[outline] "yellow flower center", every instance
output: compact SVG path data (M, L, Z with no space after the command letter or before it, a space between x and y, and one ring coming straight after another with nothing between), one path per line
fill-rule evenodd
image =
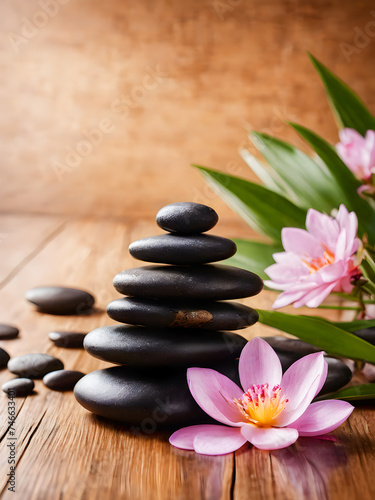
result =
M324 247L326 249L325 250L322 257L315 258L311 258L308 260L301 259L304 264L308 269L310 273L311 274L326 266L335 262L335 256L328 248Z
M237 399L233 398L234 403L243 415L253 424L259 427L270 427L277 424L277 418L283 410L288 402L288 399L281 395L281 389L279 385L275 385L273 389L269 389L269 383L259 385L253 385L247 392L243 394L242 399Z

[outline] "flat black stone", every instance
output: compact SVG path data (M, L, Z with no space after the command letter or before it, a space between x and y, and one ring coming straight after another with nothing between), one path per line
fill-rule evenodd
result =
M27 292L25 296L25 299L37 306L38 310L45 313L59 315L83 314L88 312L94 304L95 300L93 296L89 293L79 289L56 286L45 286L32 289Z
M113 283L116 289L124 295L156 299L166 299L186 298L195 299L228 300L257 295L263 289L263 282L257 275L249 271L225 265L205 265L188 267L180 266L158 266L154 265L135 268L121 272L115 276Z
M46 374L52 371L59 370L64 368L62 361L50 355L42 353L31 353L9 359L8 366L9 371L21 377L25 377L35 379L43 378Z
M273 337L263 337L273 348L277 354L281 362L282 366L284 372L296 361L302 357L312 353L320 352L321 349L297 339L290 339L279 336ZM326 381L320 393L320 395L336 391L348 383L352 377L352 372L346 364L340 360L329 356L325 356L325 359L328 365L328 372Z
M10 358L9 354L4 350L5 349L0 348L0 369L6 368L7 366L7 364Z
M218 236L208 235L197 235L189 236L168 234L149 237L133 242L129 247L129 251L132 256L143 261L159 263L189 265L202 264L220 261L229 258L234 255L237 249L236 245L232 240Z
M49 389L57 391L69 391L73 390L76 384L85 374L79 371L69 370L57 370L49 373L43 377L43 382Z
M354 335L355 335L372 344L373 345L375 345L375 327L370 327L372 328L362 329L355 332L354 331Z
M186 368L174 368L170 367L154 369L123 366L94 371L82 378L76 385L74 389L75 396L79 403L88 410L98 415L130 425L140 426L132 429L134 433L151 434L162 427L181 426L208 422L214 423L198 405L192 397L188 388L186 377ZM221 362L213 368L229 377L238 385L238 362L225 363Z
M156 217L157 224L163 229L170 232L184 234L197 234L208 231L215 226L218 220L218 215L212 208L202 204L187 202L178 202L166 206L159 210Z
M233 359L239 356L247 341L242 336L229 332L214 332L197 329L193 330L183 329L177 332L170 329L161 329L124 325L101 327L88 333L84 341L84 346L87 352L93 356L106 361L135 367L186 366L199 366L203 363L213 363Z
M77 332L61 331L55 331L49 333L49 338L53 341L56 346L66 348L83 348L83 343L86 333Z
M5 324L0 323L0 340L8 340L13 339L17 337L19 333L19 329L16 327L11 325Z
M2 390L13 397L25 397L32 393L34 388L34 383L31 379L27 378L16 378L5 382L2 386Z
M161 328L201 328L209 330L238 330L254 324L258 319L258 314L254 309L238 303L205 301L194 302L189 300L171 301L161 301L130 297L115 300L107 306L107 313L110 318L123 323Z

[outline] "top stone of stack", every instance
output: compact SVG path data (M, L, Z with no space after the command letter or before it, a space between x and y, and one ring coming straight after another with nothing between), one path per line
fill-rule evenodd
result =
M213 228L218 221L218 216L214 209L205 205L191 202L178 202L163 207L158 213L156 217L156 221L160 228L171 233L187 235L196 235L207 231Z

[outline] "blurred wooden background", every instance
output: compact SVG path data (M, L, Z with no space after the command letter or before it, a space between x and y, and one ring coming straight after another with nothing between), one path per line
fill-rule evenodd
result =
M372 1L330 0L187 0L106 0L1 0L0 100L1 167L0 210L13 213L88 214L130 217L153 214L164 204L179 200L207 201L221 212L221 216L233 217L233 213L206 188L199 174L189 166L193 162L249 177L250 173L236 152L246 141L246 129L264 130L299 144L296 135L283 124L284 120L300 121L333 141L337 139L335 126L319 80L305 54L308 49L354 87L371 108L375 109L374 79L375 33L375 9ZM86 133L98 128L106 120L106 133L93 135L94 145L80 144Z
M239 147L247 143L246 130L255 129L288 139L304 147L283 120L300 122L335 142L338 134L321 85L305 53L308 49L357 90L368 105L375 112L374 75L375 39L375 7L372 1L330 0L135 0L1 0L0 11L0 322L11 322L21 327L21 338L0 343L13 356L31 352L47 352L63 359L66 368L88 372L108 365L80 351L57 348L48 340L48 332L57 329L87 331L111 322L105 314L105 304L118 296L110 283L117 271L138 265L126 252L130 241L159 232L153 218L160 207L170 202L188 200L206 203L217 209L221 220L214 232L229 237L251 237L251 231L207 186L190 164L198 163L251 179L251 172L238 155ZM72 394L49 391L37 380L35 395L17 402L17 495L7 491L7 397L0 397L0 497L27 500L129 499L134 500L251 499L373 500L375 493L372 477L375 461L373 405L362 405L336 433L334 442L303 439L289 449L270 453L246 447L225 457L204 457L170 447L167 433L137 437L121 426L92 416L77 404ZM59 284L85 288L96 294L98 313L88 317L57 317L39 314L23 301L24 291L42 284ZM255 307L270 308L275 297L268 291L244 302ZM258 324L243 333L248 337L271 332ZM7 370L0 371L0 384L12 377Z

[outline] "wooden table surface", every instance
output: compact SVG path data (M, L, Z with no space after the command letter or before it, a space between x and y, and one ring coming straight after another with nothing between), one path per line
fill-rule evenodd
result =
M9 471L7 441L7 396L0 397L0 482L4 499L40 500L127 499L135 500L245 499L351 499L371 500L375 494L373 475L375 464L375 407L360 405L345 424L334 433L335 441L304 438L285 450L266 452L245 446L235 453L220 457L201 456L170 447L167 432L136 435L125 427L93 416L77 403L72 393L60 393L48 390L37 380L35 394L24 399L17 399L16 433L17 437L16 495L6 490L6 482ZM136 265L126 250L130 241L158 232L153 219L120 221L106 218L84 218L68 219L52 216L0 216L0 233L7 234L1 245L6 257L0 263L0 321L15 323L21 328L21 338L0 343L13 356L31 352L45 352L63 359L66 368L87 372L110 365L89 356L84 350L57 348L48 338L48 332L57 329L87 331L112 322L103 312L107 303L118 296L112 285L112 277L119 271ZM91 316L63 317L37 313L23 298L27 289L42 284L60 284L82 287L93 292L97 299L97 312ZM270 308L272 300L271 292L262 292L257 298L246 299L245 303ZM218 223L217 234L229 235L241 230L235 220ZM257 324L243 332L248 337L272 332ZM6 369L0 372L0 384L13 377Z

